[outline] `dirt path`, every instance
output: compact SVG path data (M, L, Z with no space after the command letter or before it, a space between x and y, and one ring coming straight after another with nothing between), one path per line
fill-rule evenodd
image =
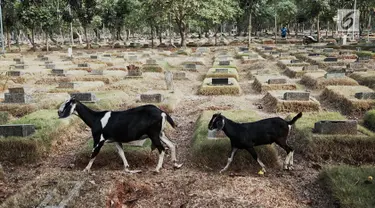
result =
M230 169L226 174L219 174L219 169L214 170L196 166L192 160L190 148L193 135L195 122L203 110L219 110L230 109L255 110L263 117L274 116L257 109L256 103L258 103L261 96L252 93L250 80L242 74L240 84L243 91L243 96L200 96L196 95L197 90L201 83L201 75L197 73L190 77L190 81L182 81L175 84L177 88L181 90L184 96L172 115L179 127L169 133L169 137L178 145L178 159L185 164L180 170L173 170L167 154L162 172L156 175L152 172L154 165L142 168L148 171L130 176L121 172L121 161L118 157L118 166L111 170L94 169L90 174L81 173L82 167L74 167L75 155L90 137L90 132L86 129L78 134L76 139L62 146L43 162L33 166L13 167L8 166L5 171L9 176L5 185L8 189L0 200L0 202L10 194L19 191L21 187L29 181L46 173L53 175L88 181L88 186L82 189L79 197L75 200L74 207L100 207L106 205L110 207L268 207L297 207L330 207L329 200L317 182L318 171L307 161L297 154L295 156L295 170L290 172L276 169L269 169L267 174L263 177L257 176L255 167L249 167L247 171ZM146 87L151 88L155 85L164 83L162 79L155 83L145 83ZM280 150L280 161L285 157L285 153ZM223 167L227 158L223 157ZM14 172L14 177L9 173ZM277 67L274 63L271 67Z

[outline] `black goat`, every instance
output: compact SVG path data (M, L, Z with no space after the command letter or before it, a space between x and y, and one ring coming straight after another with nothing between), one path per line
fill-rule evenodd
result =
M81 119L91 128L92 134L94 141L93 150L91 156L91 160L84 170L89 171L98 153L105 142L114 142L118 152L123 161L125 171L133 173L141 171L137 170L133 171L129 170L129 165L127 161L122 147L122 143L143 139L149 137L152 142L152 146L157 148L159 152L159 159L155 171L158 173L163 163L165 149L161 142L166 144L171 150L171 158L176 168L179 168L183 165L177 163L176 152L175 145L165 136L164 129L167 121L174 128L177 126L169 115L153 105L146 105L123 111L96 111L92 110L74 98L70 98L59 107L58 114L59 118L65 118L76 112Z
M277 117L265 119L259 121L248 123L237 123L225 117L219 113L213 115L209 123L208 128L210 131L214 130L218 131L222 129L229 138L231 142L231 149L226 166L219 172L221 173L227 170L233 159L238 149L246 149L259 164L262 168L262 172L266 172L264 164L260 161L254 148L254 146L276 143L286 151L288 155L287 156L284 163L284 169L293 169L293 149L287 145L287 138L290 132L291 127L298 119L302 117L302 113L300 113L294 117L291 121L285 121L284 119Z

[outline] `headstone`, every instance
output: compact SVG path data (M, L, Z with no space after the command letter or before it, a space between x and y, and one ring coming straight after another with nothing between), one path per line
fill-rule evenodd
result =
M344 78L346 77L345 72L328 72L323 76L327 79L336 78Z
M20 58L13 58L13 61L17 62L21 62L23 60Z
M349 120L345 121L320 121L315 123L314 127L314 131L315 133L324 134L357 134L357 121L355 120Z
M64 69L52 69L51 71L52 75L63 76L65 76L65 72Z
M363 63L357 62L353 62L351 63L350 63L346 66L350 69L352 69L356 71L357 70L363 70L365 67Z
M329 52L329 53L334 51L334 49L332 48L325 48L324 47L323 52Z
M164 99L163 95L159 93L157 94L141 94L140 99L141 97L141 102L148 103L159 103L163 101Z
M305 71L316 71L320 68L319 67L318 65L307 65L309 66L304 66L302 70Z
M97 99L96 98L95 94L91 93L72 93L71 92L70 97L74 97L73 96L79 101L84 102L96 102Z
M249 48L247 47L241 47L240 46L239 51L244 52L248 52L249 50Z
M229 85L229 79L227 78L212 78L212 85Z
M290 100L305 101L309 101L310 97L310 93L308 92L285 92L284 95L284 100Z
M98 69L94 69L89 73L92 75L103 75L103 70Z
M92 55L91 54L90 59L98 59L98 56L96 55Z
M88 63L81 63L77 65L79 66L77 67L89 67Z
M68 57L72 57L73 55L73 53L72 48L68 48Z
M129 60L132 61L137 61L138 60L137 56L129 56Z
M268 80L268 84L286 84L286 82L287 82L285 78L273 78Z
M217 73L228 73L228 69L226 68L216 68L215 71Z
M176 80L181 80L186 79L186 73L184 72L173 72L173 79Z
M271 47L264 47L264 50L273 50L273 48Z
M337 57L328 57L323 60L325 62L337 62L338 58L337 60Z
M270 51L272 52L268 52L272 55L279 55L281 53L277 51Z
M361 61L367 61L371 59L373 57L369 56L362 56L358 57L358 60Z
M21 71L7 71L6 74L8 76L20 76L24 73Z
M308 56L320 56L320 54L318 53L309 53Z
M371 100L375 99L375 92L358 92L360 93L355 93L355 98L363 100L371 99Z
M26 137L35 133L35 126L30 124L10 124L6 125L0 125L0 136L5 137L15 136L16 137Z
M147 59L146 62L146 64L151 64L149 65L157 64L156 60L154 59Z
M43 57L42 56L41 61L48 61L50 59L47 57Z
M23 87L13 87L8 89L10 94L11 92L12 94L15 93L23 93L21 94L25 93L25 91Z
M302 63L302 61L297 59L293 59L295 60L292 60L289 62L293 64L294 63Z
M103 57L111 57L111 54L104 54Z
M32 99L31 95L25 94L25 91L23 87L13 87L8 89L9 91L9 93L5 93L4 96L4 103L29 103L33 100Z
M49 64L45 65L46 67L46 69L54 69L55 68L55 64Z
M27 67L27 65L21 64L16 64L15 67L15 69L26 69Z
M226 66L230 65L230 61L219 61L219 65L222 66Z
M43 54L39 54L38 53L37 58L43 58L45 56Z
M190 70L196 70L197 68L196 64L185 64L185 69Z
M258 58L258 54L251 53L247 56L249 57L247 58L256 59Z
M60 82L58 86L58 88L67 88L74 89L76 85L76 83L70 82Z

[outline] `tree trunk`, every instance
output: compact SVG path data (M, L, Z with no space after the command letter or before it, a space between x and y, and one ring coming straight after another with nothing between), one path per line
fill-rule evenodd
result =
M186 47L185 37L186 33L186 27L184 22L176 20L176 22L178 26L181 39L181 47Z
M248 42L248 46L250 49L251 39L252 25L252 15L250 11L249 16L249 26L248 24L249 29L248 27L249 33Z
M45 32L46 38L46 50L48 53L49 49L48 36L48 32L47 31Z
M7 46L10 50L11 45L11 41L9 28L7 27L5 27L7 38Z
M86 42L86 48L89 49L90 49L90 46L87 34L87 28L85 25L84 30L84 31Z
M153 49L154 45L154 32L152 24L151 26L151 46Z
M36 50L35 39L34 29L31 30L32 35L31 33L32 37L31 39L32 45L34 47L32 47L34 51Z
M319 43L320 41L320 27L319 23L321 23L319 21L320 17L319 19L320 15L321 14L318 14L317 19L317 39Z

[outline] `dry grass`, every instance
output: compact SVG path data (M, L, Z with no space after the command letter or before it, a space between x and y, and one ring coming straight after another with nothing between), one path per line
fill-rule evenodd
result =
M268 79L273 78L285 78L282 76L277 76L273 75L269 76L264 75L260 76L256 75L253 77L255 77L252 87L256 92L261 93L262 93L274 90L296 90L297 88L296 84L289 83L283 84L269 84L267 83Z
M363 85L373 89L375 88L375 73L371 71L367 71L369 72L356 72L349 75L349 77L355 80L361 85Z
M231 77L236 79L237 81L239 78L239 76L237 70L233 68L227 68L223 67L222 69L227 69L228 71L228 73L216 72L216 69L218 68L210 68L207 73L206 76L206 78L227 78Z
M229 83L233 83L230 85L211 85L212 81L212 78L205 78L199 90L199 94L204 95L238 95L241 93L241 89L236 79L232 78L228 78Z
M208 139L208 123L215 111L204 111L198 119L195 126L194 136L192 142L192 150L193 152L192 159L197 165L201 167L219 170L225 166L230 148L230 140L226 137L219 139ZM262 146L259 146L255 148L260 159L269 167L279 167L280 165L278 161L277 151L273 145L266 145ZM238 122L249 122L259 120L260 118L255 112L249 111L223 111L223 115L232 120ZM240 151L236 156L234 161L232 164L230 169L246 169L249 165L254 166L258 166L257 162L253 160L249 153L246 151Z
M362 92L373 92L373 90L367 87L363 86L327 86L319 97L323 101L331 104L340 110L344 114L361 116L367 111L371 109L375 106L375 100L359 100L354 97L355 93Z
M355 164L367 162L372 163L375 161L375 156L373 153L375 146L375 139L373 133L361 126L358 126L358 135L325 135L312 133L314 123L323 120L346 120L345 117L336 112L320 112L318 113L305 113L300 120L296 122L295 128L292 132L290 139L290 142L295 149L311 160L321 162L333 161L338 162L342 162L350 164Z
M57 114L57 110L41 110L23 117L17 120L11 122L11 124L31 124L35 125L36 133L25 138L19 137L9 137L0 139L0 150L2 153L0 156L0 160L18 164L21 164L27 162L35 162L45 156L55 144L61 143L72 137L67 134L68 128L78 125L78 118L59 120Z
M322 89L326 87L327 86L334 85L351 86L355 86L360 85L353 79L348 77L342 78L333 78L327 79L323 76L327 73L325 72L311 72L304 74L300 82L309 88L314 89Z
M262 98L262 102L268 111L275 112L275 113L280 112L302 112L319 111L320 107L320 103L315 99L311 97L309 101L289 101L283 100L283 96L286 91L270 91Z

